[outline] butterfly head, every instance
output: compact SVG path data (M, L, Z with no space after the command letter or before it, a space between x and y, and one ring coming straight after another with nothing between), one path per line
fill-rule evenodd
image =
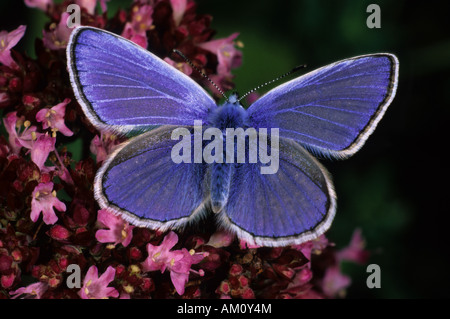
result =
M231 104L236 104L242 107L239 103L239 95L236 91L232 91L234 92L228 97L228 102Z
M242 106L239 102L238 93L232 93L224 104L214 110L209 116L209 122L212 126L221 129L223 132L227 128L231 128L248 127L248 117L247 112Z

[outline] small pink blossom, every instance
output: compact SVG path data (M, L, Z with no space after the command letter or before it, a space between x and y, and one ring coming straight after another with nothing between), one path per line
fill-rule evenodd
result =
M14 291L11 291L10 294L12 296L12 300L24 294L29 296L24 297L24 299L41 299L42 295L46 292L48 288L48 284L43 282L37 282L24 287L22 287Z
M10 101L10 97L8 93L6 92L0 92L0 108L1 108L5 106L9 105Z
M141 6L134 6L133 9L132 19L131 22L127 22L122 33L122 36L134 42L143 48L147 48L147 37L146 32L152 28L153 19L152 18L153 11L153 7L149 5L143 5Z
M180 23L183 17L186 10L187 4L187 0L170 0L172 8L173 14L173 18L175 22L175 24L177 27Z
M288 294L292 298L297 298L304 294L308 289L308 284L313 277L313 273L310 268L306 267L297 270L294 277L287 286L284 290L280 291L281 294Z
M351 283L351 278L341 273L340 267L337 265L327 268L322 282L322 289L325 295L329 297L345 297L345 290Z
M133 231L134 226L130 226L128 223L118 216L117 216L105 209L98 210L98 215L97 219L100 223L109 228L108 230L102 229L97 231L95 236L98 241L104 243L114 243L115 246L120 243L125 247L127 247L131 241L132 237Z
M95 13L95 9L97 4L97 0L76 0L75 3L81 7L86 9L87 12L92 15Z
M181 250L169 251L178 242L178 236L172 230L163 240L160 246L154 246L150 243L147 245L148 257L142 264L144 271L154 271L159 270L163 273L167 267L170 271L170 276L176 290L179 295L184 294L185 286L189 278L189 273L192 272L196 273L201 276L204 274L203 269L198 272L191 269L192 264L198 263L206 256L201 253L195 253L193 250L189 251L185 248Z
M47 233L53 239L62 241L67 239L70 235L70 233L68 229L60 225L56 225L52 227Z
M7 132L9 136L9 143L14 153L17 154L19 153L22 147L24 147L28 149L32 148L34 143L37 139L42 133L36 132L36 126L31 126L31 123L28 121L24 121L24 117L17 117L17 112L11 112L6 115L3 120L4 125ZM22 130L22 126L25 128Z
M365 264L369 257L369 252L363 248L365 248L365 242L363 238L361 229L356 229L353 234L351 241L348 247L346 247L336 253L338 261L351 261L360 264Z
M260 98L260 95L258 93L254 92L253 92L249 94L245 99L248 105L250 105L254 103L254 102Z
M0 31L0 63L6 66L11 67L17 67L17 65L14 61L11 56L10 50L18 43L25 33L26 27L25 25L21 25L16 29L8 33L7 31Z
M322 235L317 238L313 240L309 241L306 242L299 245L292 245L293 248L297 249L302 252L303 255L310 261L313 254L317 254L324 250L327 246L332 245L325 236L326 235Z
M107 11L107 7L106 2L108 2L111 0L100 0L100 5L102 9L103 12L106 12Z
M60 131L63 135L68 136L72 136L73 132L69 129L67 127L64 122L65 110L67 104L71 102L67 97L64 101L56 105L49 109L45 108L41 109L36 115L37 121L42 122L43 129L52 128L53 133L53 137L55 137L57 131Z
M110 265L103 274L98 278L98 270L96 266L91 266L88 270L84 279L83 283L83 287L80 289L79 294L82 299L107 299L111 297L117 298L119 296L119 292L115 288L107 286L114 280L116 270Z
M76 0L75 3L79 5L81 7L85 8L88 13L92 15L95 14L95 9L97 4L97 0ZM106 12L107 10L106 2L111 1L109 0L100 0L100 5L102 9L103 12Z
M204 255L199 253L195 253L193 250L189 251L184 247L178 255L182 255L182 258L172 259L170 265L170 274L171 280L178 294L180 295L184 294L185 286L189 279L190 272L194 272L201 276L205 275L203 269L198 272L191 269L192 264L200 263L199 262L204 259Z
M25 4L29 7L33 8L37 8L44 11L47 11L48 6L52 5L54 1L50 0L25 0Z
M42 171L47 171L54 168L43 167L50 153L55 150L55 145L56 139L55 137L51 137L47 134L41 134L37 139L33 145L31 149L31 159L38 167Z
M176 62L171 59L167 57L163 59L165 60L164 61L176 68L187 75L191 75L192 73L192 67L188 64L184 62Z
M73 185L74 183L69 171L68 170L65 166L63 160L59 154L58 151L54 150L56 151L54 153L59 163L59 166L57 167L57 171L56 171L60 179L69 184ZM67 154L65 154L64 157L65 159L67 156Z
M123 37L130 40L135 43L144 48L147 48L148 43L146 34L139 33L134 30L131 23L127 22L121 35Z
M136 7L138 6L133 7L133 14L131 23L134 30L138 33L144 33L152 28L153 19L152 18L153 11L153 7L149 5L143 5L140 7Z
M62 202L56 197L56 193L53 189L54 184L51 182L46 183L41 183L37 185L32 193L31 212L30 217L33 222L37 221L39 217L41 212L43 213L43 219L44 223L49 224L54 224L58 219L55 213L54 208L62 212L66 211L66 205Z
M122 140L115 135L107 131L102 131L100 137L96 135L91 142L90 147L91 152L96 155L96 159L97 163L104 161L107 158L108 154L112 153L116 147L120 144Z
M175 252L177 251L169 251L178 241L178 237L175 232L170 231L164 238L160 246L154 246L150 243L147 245L148 257L143 263L144 271L154 271L159 270L162 272L164 272L166 268L172 261L170 260L181 259L180 255Z
M69 38L71 33L73 29L68 27L67 21L70 16L70 14L66 12L61 13L61 18L59 24L53 23L49 26L50 31L43 30L43 42L46 47L52 50L56 50L65 49L68 43Z
M262 247L253 243L248 242L242 239L240 239L239 245L241 250L256 248Z
M233 241L235 239L235 235L234 234L224 230L221 230L216 232L209 238L211 239L205 244L216 248L225 247L229 246Z
M223 76L227 76L231 75L231 69L240 66L242 62L242 52L236 49L235 46L234 40L240 33L234 33L228 37L223 39L213 40L199 44L198 45L199 47L217 55L218 59L217 74Z
M16 275L14 272L11 272L11 273L3 275L0 277L0 281L1 287L5 288L6 289L11 288L13 284L16 279L17 276Z

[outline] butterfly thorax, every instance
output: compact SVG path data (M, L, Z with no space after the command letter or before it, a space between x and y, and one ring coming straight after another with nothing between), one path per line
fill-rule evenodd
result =
M248 127L248 118L247 111L236 101L235 103L227 102L212 111L209 116L208 121L211 127L215 127L225 132L226 128L237 128L241 127L243 128Z

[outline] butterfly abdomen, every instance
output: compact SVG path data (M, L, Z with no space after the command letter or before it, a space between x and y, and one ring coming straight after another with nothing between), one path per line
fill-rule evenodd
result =
M211 186L211 203L213 211L216 213L220 212L227 202L229 191L231 176L231 164L223 163L212 163Z

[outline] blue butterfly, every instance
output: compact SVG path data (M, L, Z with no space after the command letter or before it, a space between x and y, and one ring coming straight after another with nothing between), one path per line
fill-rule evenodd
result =
M121 134L136 132L142 133L122 144L107 159L97 173L94 186L95 196L101 208L108 208L133 224L162 230L184 227L212 209L220 225L234 232L248 242L264 246L282 246L301 243L317 238L330 227L336 211L336 196L329 173L310 153L333 158L346 158L358 151L375 128L393 99L397 89L399 62L394 55L386 53L364 55L336 62L294 79L271 90L245 110L234 95L220 106L193 80L154 55L128 40L109 32L91 27L78 27L72 33L67 49L67 57L71 83L78 101L89 120L100 130L111 130ZM275 146L279 156L279 170L274 174L261 174L262 163L238 163L174 162L171 157L172 148L179 142L171 138L173 130L182 126L195 135L195 120L201 120L205 127L232 128L279 129L279 144Z

